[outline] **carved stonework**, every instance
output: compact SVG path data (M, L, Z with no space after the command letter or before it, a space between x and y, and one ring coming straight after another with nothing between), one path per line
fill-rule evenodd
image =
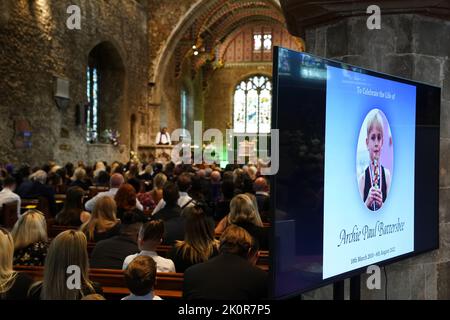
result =
M348 0L336 1L324 0L320 1L302 0L280 0L281 5L283 10L290 33L296 36L304 37L305 29L316 26L335 22L343 18L367 15L366 11L369 6L375 4L379 6L383 15L392 14L410 13L437 17L445 19L450 19L450 2L439 0L412 0L408 1L402 0L390 0L368 1L364 0L352 1Z

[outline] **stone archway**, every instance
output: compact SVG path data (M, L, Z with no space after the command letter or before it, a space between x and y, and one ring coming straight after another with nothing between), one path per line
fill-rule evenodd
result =
M117 48L110 41L105 41L96 45L89 53L88 59L87 76L89 89L88 96L90 96L88 109L86 113L87 117L86 121L87 127L96 133L100 142L105 131L110 130L117 131L123 134L126 130L126 121L122 121L128 118L124 107L125 89L125 67L121 56Z

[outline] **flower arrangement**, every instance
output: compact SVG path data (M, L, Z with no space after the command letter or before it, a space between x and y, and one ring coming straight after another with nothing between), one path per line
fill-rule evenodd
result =
M134 151L130 151L130 162L136 163L136 164L140 162L139 159L138 154Z
M107 129L105 130L104 130L102 134L102 138L104 143L109 143L116 147L120 145L120 141L119 140L120 134L117 130Z

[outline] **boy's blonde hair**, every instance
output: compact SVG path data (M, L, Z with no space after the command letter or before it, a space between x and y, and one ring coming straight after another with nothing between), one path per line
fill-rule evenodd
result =
M383 121L377 110L369 120L367 126L367 137L369 137L370 133L371 130L375 127L379 128L383 138L384 134L384 130Z

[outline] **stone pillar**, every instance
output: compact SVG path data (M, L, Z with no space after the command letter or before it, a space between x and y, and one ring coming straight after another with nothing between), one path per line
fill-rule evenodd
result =
M8 22L10 18L11 4L12 1L10 0L5 0L0 2L0 25L6 25Z

